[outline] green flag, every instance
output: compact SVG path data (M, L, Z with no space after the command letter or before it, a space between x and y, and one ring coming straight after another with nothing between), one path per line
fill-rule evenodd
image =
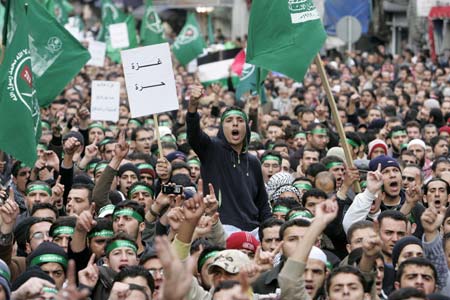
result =
M46 10L41 5L34 1L29 0L28 17L30 24L34 24L29 29L31 57L32 61L34 80L38 100L41 107L49 105L75 76L90 58L89 52Z
M252 93L257 91L260 96L260 100L261 104L265 104L267 102L264 88L262 83L259 78L262 77L261 73L265 71L260 69L260 68L250 64L246 63L243 67L242 74L240 78L239 84L237 85L236 92L236 98L239 102L243 100L242 96L246 93L254 94ZM266 71L264 74L264 79L267 74ZM258 81L260 83L258 86Z
M54 0L54 12L55 16L59 23L63 25L67 24L68 22L69 15L72 11L73 13L74 7L66 0Z
M185 24L181 31L177 37L173 45L173 51L176 57L181 64L185 65L203 53L203 49L206 48L205 42L202 36L197 22L194 13L189 13Z
M5 17L4 18L5 14L5 10L4 6L3 6L0 1L0 35L2 31L3 32L4 21Z
M38 0L38 2L42 4L52 16L55 16L55 5L54 0Z
M313 59L321 48L326 38L326 34L318 13L311 0L291 0L287 1L260 0L252 2L248 33L247 56L247 62L268 70L276 71L286 75L300 82L302 81L307 70Z
M159 17L157 13L154 9L152 4L152 0L146 0L146 8L144 16L142 20L140 31L141 43L143 45L151 45L166 42L164 35L164 30Z
M117 63L121 61L120 50L123 50L137 47L138 43L137 38L135 19L131 16L126 14L115 6L115 4L110 0L102 0L102 5L101 9L102 13L102 26L99 33L97 39L107 43L107 54L111 60ZM128 31L129 47L121 49L114 49L111 44L109 33L109 26L118 23L126 23Z
M0 149L10 154L32 168L37 158L36 148L37 140L40 136L40 114L38 102L36 96L32 71L31 54L29 47L29 27L37 25L29 19L30 7L26 7L26 3L30 4L30 1L20 0L9 0L6 5L5 26L3 34L3 44L5 48L4 58L0 66Z

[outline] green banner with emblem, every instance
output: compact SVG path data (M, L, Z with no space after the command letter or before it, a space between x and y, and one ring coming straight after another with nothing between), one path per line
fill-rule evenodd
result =
M185 24L181 31L177 37L173 45L172 49L175 55L179 62L183 65L187 65L191 61L199 56L203 51L206 46L205 42L199 29L199 26L193 13L189 13Z
M144 16L142 20L140 31L141 43L143 45L150 45L162 43L166 42L164 35L164 29L162 25L161 20L153 7L152 0L146 0L146 7Z
M30 17L30 1L20 0L9 0L6 4L6 9L2 43L4 46L4 56L0 66L0 149L25 163L28 166L33 167L37 157L36 149L37 141L40 136L40 113L38 101L36 96L35 83L32 70L32 62L31 53L29 45L29 31L31 27L36 26L32 21Z

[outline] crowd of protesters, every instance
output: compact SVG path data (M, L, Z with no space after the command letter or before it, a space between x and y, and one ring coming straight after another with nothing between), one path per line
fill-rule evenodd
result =
M449 156L450 120L450 60L442 64L432 63L426 51L416 53L408 49L393 57L380 45L374 51L345 53L332 52L323 57L354 165L347 164L316 66L312 64L303 82L296 82L278 73L270 73L265 82L266 103L261 104L257 92L248 92L240 99L235 98L235 86L201 85L197 75L176 64L175 73L180 110L157 115L158 127L162 149L158 148L153 116L131 118L121 65L109 62L102 68L86 66L49 107L41 109L42 135L37 149L38 159L34 166L29 166L0 151L0 300L7 299L148 299L172 300L191 299L331 299L450 299L450 162ZM90 116L90 90L92 79L121 82L120 118L117 123L92 120Z

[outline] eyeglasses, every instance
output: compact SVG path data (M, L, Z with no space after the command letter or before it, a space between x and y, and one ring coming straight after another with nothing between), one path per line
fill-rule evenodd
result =
M31 237L31 239L42 240L46 237L50 237L50 236L48 231L44 232L38 232L40 231L33 233Z
M406 180L409 182L411 182L415 181L415 178L413 177L406 176L402 176L402 179L403 181Z
M155 277L156 273L157 275L158 273L161 278L164 274L164 270L162 268L158 269L152 268L148 270L149 272L152 276L153 277Z

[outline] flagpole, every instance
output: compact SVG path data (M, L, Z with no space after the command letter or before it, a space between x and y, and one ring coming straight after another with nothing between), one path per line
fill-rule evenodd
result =
M353 168L354 166L350 148L346 141L346 137L343 126L338 113L336 103L329 84L326 73L320 54L317 54L314 61L318 68L320 77L327 96L328 101L331 111L341 143L345 155L346 161L347 166ZM361 189L359 183L355 181L354 185L354 189L355 193L360 193Z
M153 117L156 134L157 141L159 153L159 158L163 158L162 147L160 136L158 120L157 114L153 114Z

